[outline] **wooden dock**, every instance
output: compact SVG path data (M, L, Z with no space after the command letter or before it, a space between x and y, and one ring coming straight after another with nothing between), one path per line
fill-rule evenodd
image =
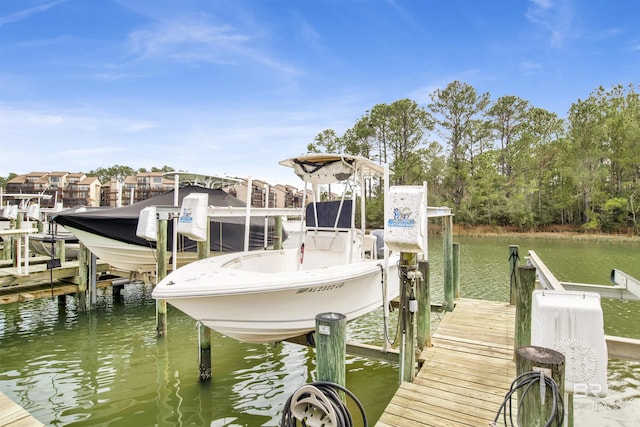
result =
M494 419L515 376L515 363L513 359L515 308L507 303L465 299L456 300L456 306L453 312L446 313L433 335L433 346L424 350L420 358L424 362L413 383L402 383L378 422L376 427L431 426L487 426Z
M32 416L24 409L1 392L0 393L0 427L38 427L45 425Z

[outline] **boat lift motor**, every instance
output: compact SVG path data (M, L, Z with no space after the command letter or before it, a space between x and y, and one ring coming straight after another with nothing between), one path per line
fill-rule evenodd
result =
M202 242L207 240L208 208L208 194L204 193L193 193L184 197L180 211L177 228L177 232L193 240Z
M27 213L27 218L36 221L40 220L40 205L37 203L33 203L35 204L30 204Z
M384 242L390 250L411 253L427 253L427 194L426 185L420 186L390 186L387 196L389 201L386 205Z
M602 397L607 394L607 374L608 356L604 332L603 313L600 302L600 294L592 292L540 290L534 290L532 304L531 345L554 349L565 355L565 390L580 395L587 395Z
M157 225L156 206L149 206L144 208L140 211L139 216L136 232L136 236L144 239L150 241L157 241L157 232L158 228Z

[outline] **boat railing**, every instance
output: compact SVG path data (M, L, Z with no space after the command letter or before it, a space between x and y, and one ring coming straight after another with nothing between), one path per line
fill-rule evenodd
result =
M613 269L611 273L611 280L614 285L604 285L588 284L560 281L555 277L534 251L530 250L528 253L528 263L536 268L536 277L540 285L543 289L577 291L598 293L603 298L631 301L640 301L640 281L619 270Z

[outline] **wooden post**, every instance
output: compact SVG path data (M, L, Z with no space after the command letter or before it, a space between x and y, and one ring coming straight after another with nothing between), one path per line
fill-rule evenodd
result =
M400 382L412 382L415 377L415 350L416 346L415 323L415 318L414 313L416 312L418 303L416 299L413 287L415 280L415 273L417 269L417 253L400 252L400 268L401 272L400 309L399 317L402 341L400 345L399 359L400 365Z
M510 245L509 248L510 283L510 305L516 305L516 284L518 277L517 268L519 264L519 245Z
M460 282L460 244L453 242L453 256L452 260L453 264L453 281L454 295L454 299L458 299L461 297Z
M157 254L157 267L156 284L166 277L167 273L166 257L167 245L168 215L166 214L160 214L158 221L156 248ZM157 324L157 336L160 337L165 336L167 332L167 305L165 300L156 300Z
M551 349L533 346L523 346L516 349L516 367L518 376L530 372L541 371L547 376L551 377L557 386L556 407L553 426L563 426L564 410L562 403L564 393L565 371L565 358L563 354ZM544 426L553 413L554 397L551 387L545 385L544 392L544 399L541 398L542 386L537 383L527 389L526 386L519 389L518 394L519 409L518 416L518 425L535 427Z
M21 241L22 237L19 235L13 236L12 243L13 267L20 267L21 249ZM19 213L16 218L14 224L15 224L15 229L21 230L22 226L22 215L23 214Z
M446 306L446 311L453 311L454 307L454 294L453 271L453 256L452 233L452 215L442 217L443 226L444 256L444 294Z
M514 343L516 349L522 346L527 346L531 344L531 323L532 293L535 286L536 268L532 266L527 265L518 267L518 276L516 292L517 297L516 302L516 319Z
M200 381L206 381L212 379L212 368L211 345L211 329L200 323L198 324L199 360L199 377Z
M58 240L56 240L54 249L55 257L59 259L61 263L65 262L66 260L66 250L65 241L62 239Z
M97 303L97 259L95 255L88 250L88 272L89 296L90 296L89 300L90 309L94 310Z
M321 313L316 316L316 346L317 368L317 381L328 381L346 387L346 315L338 313Z
M275 219L275 227L273 243L274 250L281 250L282 248L283 240L283 236L282 217L280 216L276 216Z
M88 308L87 301L88 273L89 251L84 245L80 244L80 247L78 257L78 307L81 312L87 311Z
M112 295L115 301L121 301L123 297L124 285L122 284L112 284Z
M432 346L431 337L431 303L429 281L429 265L428 261L424 260L418 262L418 268L421 273L421 279L418 283L417 292L418 307L417 318L417 342L420 350Z
M5 260L11 260L13 259L14 237L12 236L4 236L3 239L3 244L2 259Z
M210 222L207 217L206 236L207 236L205 241L197 242L197 252L199 260L208 258L210 255Z
M202 381L206 381L212 379L212 367L211 344L211 329L201 323L198 323L199 362L199 379ZM197 246L198 254L198 259L202 260L208 258L210 255L210 222L207 217L207 239L203 242L198 242Z

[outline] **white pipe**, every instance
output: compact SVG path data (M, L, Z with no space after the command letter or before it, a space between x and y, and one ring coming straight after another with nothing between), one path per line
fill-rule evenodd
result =
M268 245L268 221L269 217L265 216L264 221L264 248L266 249ZM265 208L269 208L269 185L265 183L264 187L266 192L265 201Z
M172 271L176 271L177 267L177 249L178 235L177 231L178 221L178 217L174 216L173 220L172 237ZM179 175L176 173L174 176L174 206L178 206L179 198Z
M22 265L21 267L22 259L22 249L21 245L22 241L22 236L18 235L17 242L17 248L16 252L17 260L18 274L21 275L22 273Z
M423 183L423 199L425 210L423 213L426 217L422 219L425 225L423 232L423 260L428 261L428 222L427 209L428 203L427 190L428 190L426 180Z
M245 223L244 250L246 253L249 249L250 225L251 206L252 190L252 178L248 176L247 185L247 199L246 206Z
M388 283L389 265L389 249L385 242L383 249L384 258L383 265L383 308L384 326L388 325L389 313L388 288L387 281ZM383 227L386 231L386 223L387 219L386 217L388 210L388 202L387 197L389 189L389 170L385 165L383 177L384 181L383 190ZM384 352L388 350L388 341L385 336L383 347ZM377 251L377 248L373 249ZM401 368L402 370L402 363Z

